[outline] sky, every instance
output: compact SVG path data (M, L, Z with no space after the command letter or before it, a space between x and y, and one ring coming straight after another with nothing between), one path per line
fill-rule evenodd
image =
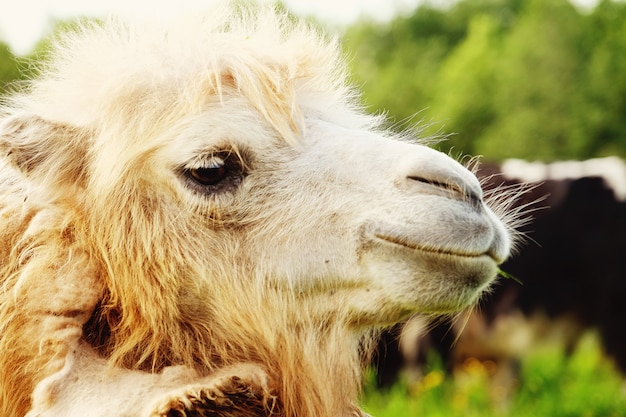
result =
M25 54L30 52L35 43L50 30L55 20L64 20L78 16L104 16L108 14L116 14L132 19L146 15L162 17L181 9L196 9L208 7L219 0L46 0L0 0L6 4L0 6L0 40L7 42L16 54ZM330 25L345 26L363 17L378 21L387 21L400 13L410 13L422 0L284 0L289 9L298 15L307 16L311 15ZM598 0L571 0L571 2L588 5ZM446 4L455 0L429 0L435 4Z
M139 0L0 0L8 5L0 5L0 39L8 43L13 51L18 54L27 54L36 42L49 31L54 20L65 19L78 16L103 16L114 13L131 19L145 15L165 16L181 9L197 9L207 7L220 0L173 0L167 1ZM296 14L305 16L312 15L329 24L339 26L350 24L362 16L381 21L389 20L398 13L406 13L414 10L420 0L286 0L287 7Z

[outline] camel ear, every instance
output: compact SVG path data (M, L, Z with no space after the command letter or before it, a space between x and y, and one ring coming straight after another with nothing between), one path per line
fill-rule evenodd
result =
M46 121L34 115L18 115L14 116L10 116L2 121L0 128L0 151L12 166L23 173L27 175L31 173L45 161L48 150L52 143L47 147L43 145L46 139L54 135L56 129L53 124Z
M27 177L47 176L58 177L69 170L76 172L78 164L83 164L85 152L81 150L84 144L85 135L80 134L80 130L66 125L45 120L34 114L19 114L9 116L0 121L0 157L4 157L7 162Z

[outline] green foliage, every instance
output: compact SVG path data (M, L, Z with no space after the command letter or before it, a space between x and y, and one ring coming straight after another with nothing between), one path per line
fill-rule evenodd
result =
M353 58L353 67L356 77L361 83L368 103L374 109L388 109L397 120L410 119L417 110L425 108L435 93L434 84L440 63L450 50L464 35L464 24L449 19L450 15L444 11L428 6L421 6L413 16L396 18L389 26L366 23L351 28L345 35L345 48Z
M484 127L494 122L497 115L494 99L497 92L493 80L496 73L497 56L495 52L498 48L499 40L497 36L498 24L490 15L480 14L472 18L469 23L468 32L464 40L454 49L450 53L441 64L436 85L436 94L430 111L435 117L450 121L448 128L458 132L462 132L462 138L469 137L479 137ZM463 151L474 154L475 149L463 146Z
M495 82L492 109L497 114L492 123L486 126L485 132L477 138L475 146L480 152L495 158L518 156L530 151L529 157L547 159L555 157L570 158L580 156L572 124L576 121L571 116L577 103L579 93L577 85L582 81L580 75L582 63L578 58L576 48L579 43L578 29L581 25L582 17L565 0L530 0L521 12L515 25L502 38L502 48L496 61L497 72L493 74Z
M595 10L594 14L590 16L587 26L587 37L585 41L591 51L585 69L585 83L581 86L584 90L585 101L584 114L579 114L580 118L581 130L588 131L597 140L588 144L590 153L608 154L617 153L623 155L626 142L626 55L620 51L626 51L626 3L620 3L604 0Z
M19 65L16 58L10 50L8 45L0 41L0 96L7 93L11 89L14 82L22 78L22 76L19 70Z
M377 417L505 417L532 417L539 416L562 417L626 417L626 394L622 391L623 380L602 354L595 337L588 335L571 357L567 357L555 346L545 347L531 352L523 360L519 376L511 382L518 387L505 395L507 391L494 373L499 371L492 362L467 361L454 377L446 376L435 359L426 369L424 379L411 386L401 382L387 391L376 391L373 387L374 378L371 374L361 403L366 411Z
M418 7L412 16L398 18L386 26L363 22L349 29L345 36L346 48L354 53L353 65L355 76L364 89L366 103L373 108L383 108L405 128L411 117L416 111L425 122L442 121L432 129L459 133L441 145L446 150L453 147L467 153L482 154L491 159L514 157L541 159L585 158L610 154L626 155L626 54L617 52L626 50L626 3L603 0L591 13L583 14L566 0L464 0L445 10L426 5Z

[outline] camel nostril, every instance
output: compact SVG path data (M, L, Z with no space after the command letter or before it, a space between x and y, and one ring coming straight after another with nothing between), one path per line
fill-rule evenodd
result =
M451 181L449 182L445 182L424 177L416 176L407 176L408 179L422 183L445 190L453 194L466 200L476 207L482 204L482 196L478 193L468 187L463 187L455 182Z

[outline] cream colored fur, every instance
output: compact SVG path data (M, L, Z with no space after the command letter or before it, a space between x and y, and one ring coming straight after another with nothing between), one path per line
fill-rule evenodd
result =
M451 313L472 303L493 279L510 248L510 230L485 206L477 179L457 162L424 146L405 143L379 127L381 120L363 113L349 84L337 43L271 10L221 10L174 20L166 25L85 24L79 31L57 40L41 76L7 100L0 116L0 147L4 160L0 175L0 415L7 417L220 415L333 416L363 415L357 405L361 366L374 330L417 313Z

